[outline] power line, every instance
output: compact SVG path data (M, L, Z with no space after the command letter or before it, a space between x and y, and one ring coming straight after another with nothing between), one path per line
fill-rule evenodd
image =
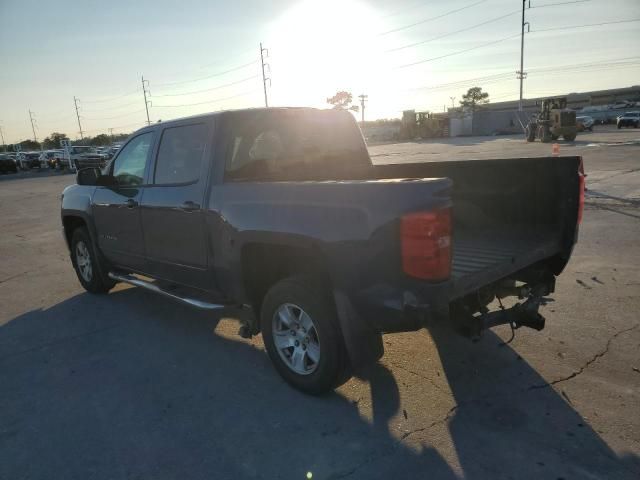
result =
M255 64L256 60L250 62L227 70L202 77L196 79L186 80L184 81L168 82L156 84L153 85L160 86L165 86L176 85L195 82L224 75L229 73L243 69Z
M478 5L486 2L488 0L481 0L472 4L449 11L437 16L429 18L400 27L388 30L377 35L382 36L408 29L419 25L433 21L458 12Z
M558 67L541 67L530 69L529 73L564 72L574 70L591 70L601 68L614 68L618 66L629 66L640 65L640 56L635 56L631 57L626 57L599 62L593 62L565 65ZM401 91L410 91L427 90L431 91L463 87L470 84L476 84L481 83L484 85L494 83L512 78L512 72L505 72L485 76L475 77L439 84L414 87L398 90Z
M170 94L153 95L153 97L170 97L190 95L212 91L243 83L248 81L258 79L257 75L252 75L252 76L233 82L211 88L204 89L186 92L182 93Z
M608 25L637 22L640 21L640 18L636 19L633 19L616 21L595 23L591 24L573 25L543 29L533 30L529 33L536 33L552 31L563 30L567 30L575 28L581 28L603 26Z
M398 69L405 68L413 66L420 64L426 63L448 57L457 55L488 46L503 42L521 35L518 32L517 34L506 37L469 48L436 57L434 57L406 64L395 67L394 68Z
M101 108L97 110L93 110L87 111L83 109L83 112L92 114L92 113L108 111L115 110L122 108L126 108L134 105L139 104L139 101L134 101L136 102L131 102L126 104L115 106L105 108Z
M116 130L128 128L135 126L143 127L147 125L145 121L140 121L138 122L132 123L130 124L112 127L109 127L109 129L114 130ZM97 129L85 130L85 134L87 132L96 132L105 131L105 128L95 128Z
M413 43L390 49L385 51L385 53L389 53L413 47L424 44L447 37L453 35L474 29L481 26L494 22L513 15L519 12L521 10L516 10L507 14L497 17L491 19L475 25L451 32L431 38L426 40Z
M90 103L88 104L97 103L105 103L120 99L129 96L133 95L139 92L139 91L136 87L136 90L132 91L132 92L120 95L110 98L98 100L83 100L83 103Z
M418 61L394 67L397 69L405 68L424 63L426 63L448 57L457 55L503 42L521 35L521 32L513 35L465 49L447 54ZM599 24L587 24L553 28L559 30L565 30L573 28L579 28L591 26L597 26L621 23L635 22L640 21L640 19L634 19L630 20L609 22L602 22ZM570 3L581 3L590 0L580 0L573 2L567 2ZM543 32L543 30L534 30L529 33L538 33ZM555 6L560 4L549 4L548 6ZM550 31L551 29L545 30Z
M147 109L142 109L132 112L126 112L126 113L110 117L92 118L82 117L86 120L94 121L109 120L120 118L128 116L139 113L143 112Z
M551 7L559 6L568 5L579 3L583 3L591 1L592 0L571 0L573 1L568 1L555 3L551 3L539 5L530 6L527 8L532 9Z
M239 97L248 95L259 90L257 88L252 90L248 91L235 95L208 101L199 102L195 103L174 105L155 105L154 108L171 108L186 107L195 106L213 103L219 102Z

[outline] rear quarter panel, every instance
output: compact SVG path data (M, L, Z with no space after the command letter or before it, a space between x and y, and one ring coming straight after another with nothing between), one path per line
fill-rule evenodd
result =
M450 206L449 188L451 184L448 179L425 179L353 181L248 183L229 183L214 187L209 202L209 223L214 241L214 266L220 277L220 285L242 286L241 267L243 246L253 243L299 246L312 249L321 256L336 288L349 290L385 279L389 281L399 271L398 220L403 213ZM244 296L242 291L228 292L236 298Z

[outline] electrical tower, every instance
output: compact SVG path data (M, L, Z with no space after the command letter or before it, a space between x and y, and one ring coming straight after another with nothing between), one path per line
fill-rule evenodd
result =
M525 24L527 27L527 32L531 31L530 30L530 23L525 21L525 5L528 1L528 8L530 8L530 0L522 0L522 10L521 33L521 46L520 65L520 69L516 73L517 77L520 81L519 96L519 111L523 111L523 81L526 77L526 73L524 70L524 42Z
M271 78L266 76L265 71L265 67L268 69L270 74L270 68L269 64L264 62L265 54L266 52L266 57L270 56L267 48L263 48L262 43L260 43L260 53L262 73L262 80L263 84L264 96L265 107L268 107L267 86L267 79L269 82L270 87L271 85Z
M456 97L454 96L450 96L452 97L449 97L451 101L451 107L452 109L455 108L455 104L454 104Z
M3 131L2 126L0 126L0 137L2 140L2 146L4 151L6 151L6 146Z
M38 143L37 142L37 139L34 122L35 120L33 117L34 114L35 113L30 110L29 111L29 115L32 128L32 130L34 137L34 142Z
M142 81L143 93L145 105L147 120L147 124L150 125L149 109L149 106L152 106L152 101L147 99L147 94L151 95L149 88L149 81L144 79L144 76L141 76Z
M81 101L74 96L74 104L76 112L79 129L81 140L84 140L82 126L81 128L81 123L79 113L79 102Z
M361 109L361 121L363 126L364 126L365 118L365 103L368 99L368 95L362 94L357 97L360 99Z

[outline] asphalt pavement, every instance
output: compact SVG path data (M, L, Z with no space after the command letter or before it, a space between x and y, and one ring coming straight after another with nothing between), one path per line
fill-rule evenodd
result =
M542 308L548 324L542 333L520 328L511 342L509 326L497 327L475 344L443 328L384 336L385 357L369 371L325 397L308 397L288 387L271 367L259 336L247 341L239 337L232 312L225 317L197 311L133 287L119 285L107 296L85 294L75 277L61 233L59 198L63 187L74 180L70 174L28 172L0 177L0 479L306 479L401 479L637 479L640 475L640 292L640 131L604 129L580 136L575 144L560 143L560 153L584 155L589 192L580 237L570 264L558 280L554 301ZM438 140L374 146L370 150L375 162L550 155L550 144L527 144L515 136Z

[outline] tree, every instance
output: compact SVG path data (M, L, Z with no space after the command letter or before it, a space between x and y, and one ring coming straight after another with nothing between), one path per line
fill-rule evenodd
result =
M44 148L49 149L57 149L61 148L61 140L69 140L67 135L62 133L57 132L53 132L47 137L43 140L43 144Z
M100 146L109 145L111 144L111 140L109 136L105 134L100 134L90 139L89 144L93 146Z
M40 149L40 143L33 140L28 139L21 142L20 143L23 152L24 151L36 150Z
M468 107L473 111L477 110L479 106L489 103L489 94L486 92L482 92L482 87L472 87L462 96L462 100L459 102L462 107Z
M351 105L352 101L352 94L349 92L343 91L339 91L332 97L326 99L327 103L333 105L333 109L338 110L349 110L357 112L359 111L359 107L356 105Z

